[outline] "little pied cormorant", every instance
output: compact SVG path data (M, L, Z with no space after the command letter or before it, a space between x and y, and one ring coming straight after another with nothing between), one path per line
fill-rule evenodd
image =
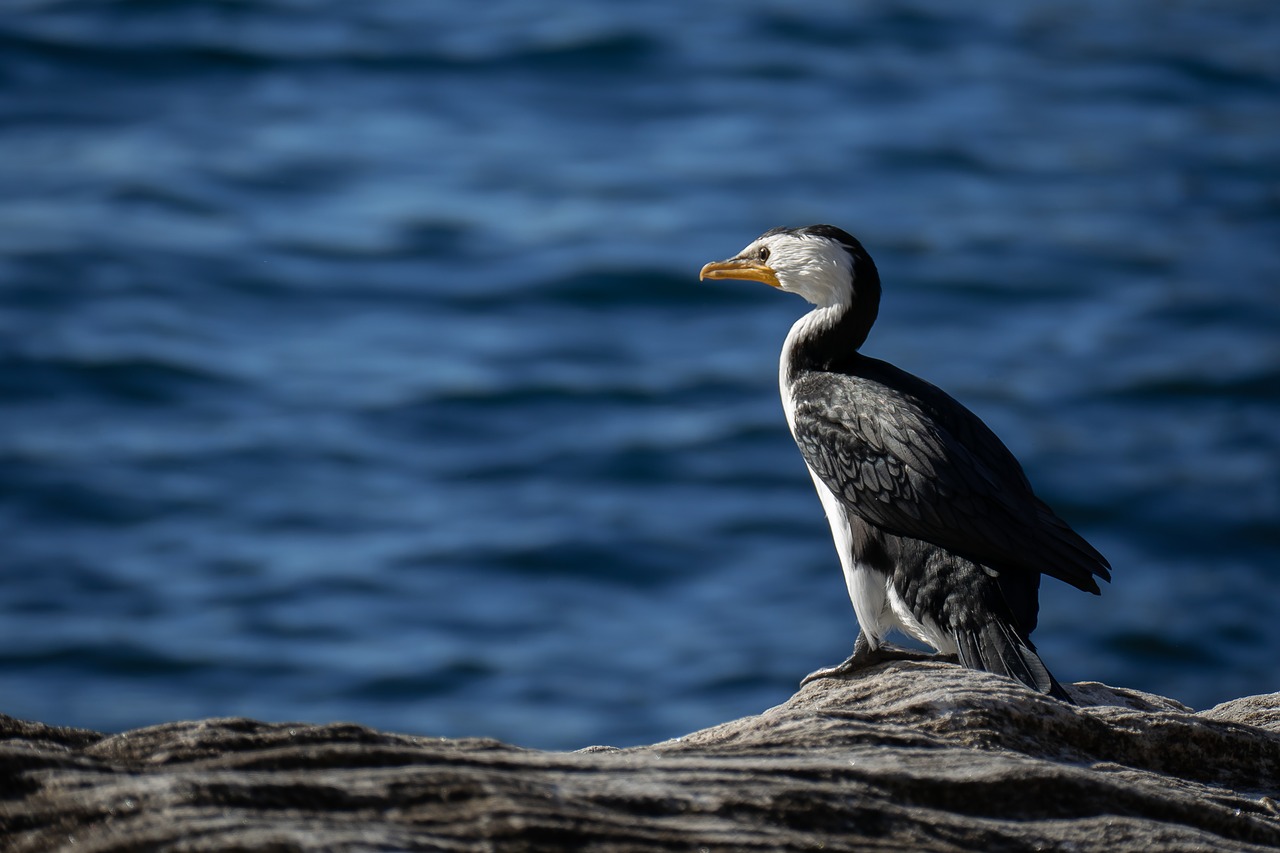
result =
M699 278L755 280L801 296L815 307L793 325L782 349L779 381L788 424L807 465L829 521L860 630L852 655L842 664L812 673L803 681L843 674L908 653L883 641L896 628L969 667L1011 677L1040 692L1071 701L1038 656L1029 637L1037 623L1039 579L1042 572L1095 595L1100 591L1094 576L1110 580L1109 562L1035 495L1018 461L982 420L933 384L859 352L876 318L881 294L879 273L860 241L829 224L769 230L733 258L704 265Z

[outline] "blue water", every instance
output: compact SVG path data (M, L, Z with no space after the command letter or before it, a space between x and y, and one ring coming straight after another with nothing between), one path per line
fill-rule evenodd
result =
M938 383L982 415L1020 457L1038 491L1113 561L1116 581L1097 599L1046 579L1038 645L1060 680L1094 679L1168 694L1196 707L1280 687L1280 10L1273 2L893 4L757 2L710 4L295 2L291 0L14 0L0 19L0 712L105 731L209 714L312 721L343 719L429 736L487 735L538 748L649 742L764 709L788 697L804 672L843 659L857 631L821 509L783 421L776 389L776 352L803 302L747 283L697 281L697 270L775 225L830 222L860 235L882 268L885 304L866 350Z

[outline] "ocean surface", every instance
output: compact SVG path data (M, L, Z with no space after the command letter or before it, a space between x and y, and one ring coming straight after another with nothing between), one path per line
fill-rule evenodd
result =
M1096 680L1167 694L1197 708L1280 687L1280 11L1273 0L979 3L590 3L243 0L9 0L0 13L0 713L110 731L183 718L234 714L275 721L349 721L429 736L489 736L545 749L650 742L765 709L788 698L805 672L844 659L857 630L820 505L783 420L776 384L778 349L804 302L750 283L697 281L697 271L773 226L829 222L859 235L880 266L886 295L866 351L938 383L981 415L1020 458L1039 493L1113 561L1114 581L1098 599L1046 578L1036 642L1061 681Z

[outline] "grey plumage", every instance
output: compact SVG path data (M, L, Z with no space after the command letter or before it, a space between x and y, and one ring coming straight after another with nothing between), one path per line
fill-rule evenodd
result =
M920 539L996 570L1043 572L1091 593L1100 592L1094 577L1105 563L1101 555L1036 497L1017 460L979 418L936 387L883 362L863 357L848 366L852 372L804 371L793 382L791 392L796 400L794 437L807 463L857 517L885 532Z

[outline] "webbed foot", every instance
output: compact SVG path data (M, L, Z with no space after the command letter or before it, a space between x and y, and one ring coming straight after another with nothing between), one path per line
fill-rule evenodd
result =
M843 662L835 666L819 669L806 675L799 684L802 687L813 681L825 678L845 676L868 667L895 660L937 660L938 655L887 643L883 643L873 650L862 634L860 634L851 655ZM942 659L954 659L949 656Z

